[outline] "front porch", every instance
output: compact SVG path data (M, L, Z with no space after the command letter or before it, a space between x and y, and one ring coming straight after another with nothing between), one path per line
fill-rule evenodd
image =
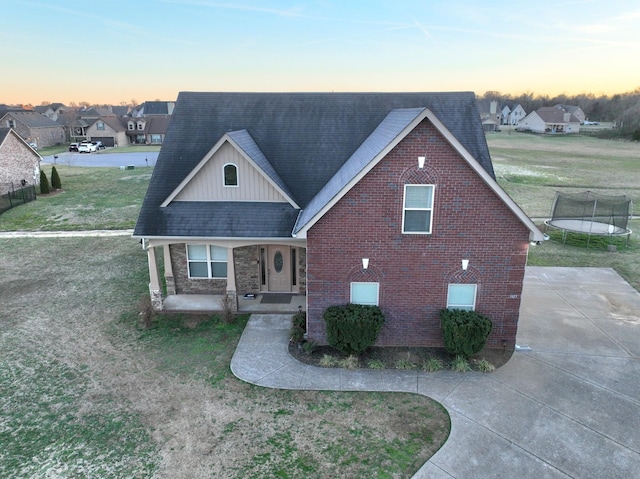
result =
M199 312L204 313L223 311L223 305L224 295L190 294L176 294L167 296L163 301L163 311L170 312ZM306 311L306 295L300 294L290 294L290 302L263 302L269 293L256 294L254 299L249 299L242 296L238 296L238 313L296 313L299 311Z

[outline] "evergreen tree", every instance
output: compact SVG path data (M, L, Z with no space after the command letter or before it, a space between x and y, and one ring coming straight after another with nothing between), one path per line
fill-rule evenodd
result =
M50 189L49 182L45 173L42 169L40 172L40 190L41 194L46 194L50 193Z
M61 189L61 181L55 166L52 167L51 180L51 186L52 188L57 190Z

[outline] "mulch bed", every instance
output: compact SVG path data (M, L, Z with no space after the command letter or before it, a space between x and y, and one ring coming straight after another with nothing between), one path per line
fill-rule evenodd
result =
M376 360L384 363L386 369L397 369L398 362L407 360L415 365L415 369L420 369L424 361L432 357L441 360L444 366L443 370L450 369L451 362L456 358L443 348L399 347L372 347L359 356L359 368L366 368L370 361ZM318 346L309 353L304 350L303 343L289 342L289 353L299 361L309 365L320 366L320 362L324 356L328 354L339 360L344 359L347 355L330 346ZM513 354L513 350L491 349L486 349L470 358L469 364L473 370L477 370L476 362L484 358L497 369L506 363Z

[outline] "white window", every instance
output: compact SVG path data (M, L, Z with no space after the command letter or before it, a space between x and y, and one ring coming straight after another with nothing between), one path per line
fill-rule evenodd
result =
M151 143L154 144L158 144L162 143L162 135L160 134L151 134Z
M459 309L471 311L475 309L477 286L476 284L449 284L448 288L447 309Z
M145 123L143 122L138 122L138 130L140 131L144 130L145 126Z
M14 128L15 130L15 121L12 119L8 119L7 122L7 126L10 128Z
M379 283L375 282L351 282L351 303L356 304L377 306L379 301Z
M238 175L237 166L233 164L225 164L223 168L224 182L224 186L229 187L238 187Z
M430 234L432 227L434 185L405 185L403 212L403 219L402 232L412 234Z
M134 124L131 120L129 123L128 121L128 130L134 130L135 126L134 128Z
M223 247L202 245L187 245L187 257L189 278L222 278L226 279L227 275L227 249Z
M96 123L96 129L99 130L105 130L105 123L100 121Z

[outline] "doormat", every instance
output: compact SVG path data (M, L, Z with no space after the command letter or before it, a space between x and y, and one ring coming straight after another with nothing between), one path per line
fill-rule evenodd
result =
M261 304L288 304L291 302L292 294L284 293L270 293L266 294L263 294L261 300Z

